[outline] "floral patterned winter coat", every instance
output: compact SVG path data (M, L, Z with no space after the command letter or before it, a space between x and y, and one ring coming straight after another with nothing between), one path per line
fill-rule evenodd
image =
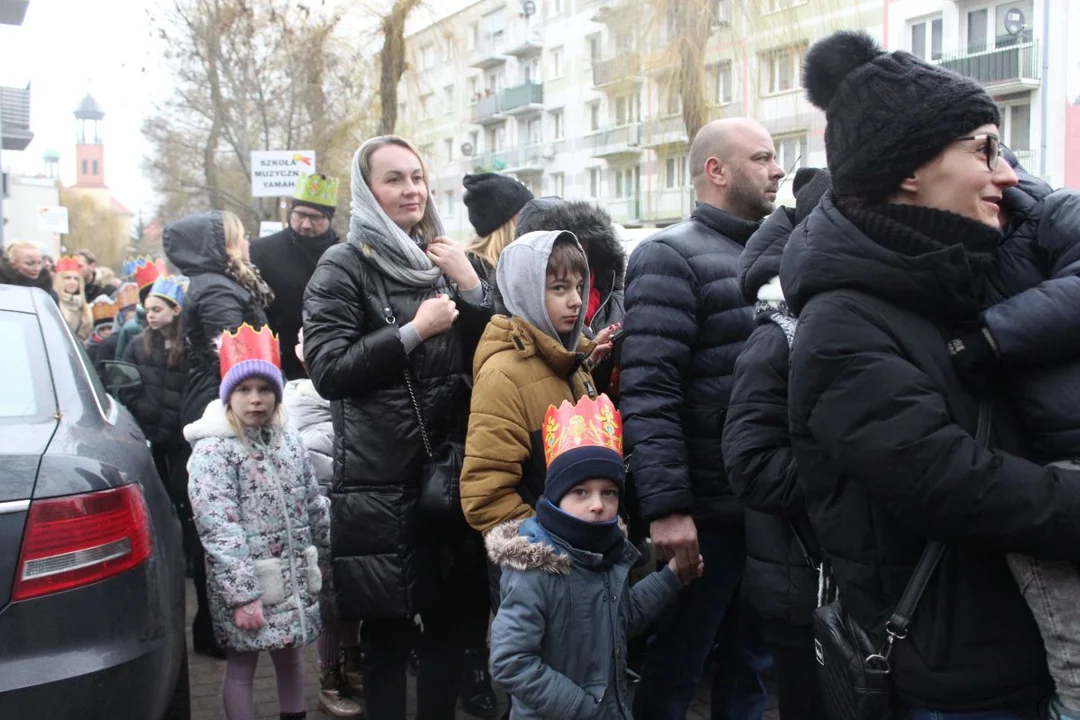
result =
M322 583L321 569L329 564L329 502L320 492L306 451L295 432L287 427L247 430L245 442L237 437L227 420L223 406L217 399L208 406L202 418L186 427L183 433L194 449L188 465L190 495L197 531L205 549L211 617L217 637L227 648L238 651L272 650L314 642L320 630L319 593ZM260 598L266 623L255 631L239 629L233 620L235 608Z

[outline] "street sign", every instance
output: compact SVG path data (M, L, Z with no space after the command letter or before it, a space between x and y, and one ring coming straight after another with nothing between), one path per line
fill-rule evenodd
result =
M297 176L301 173L311 174L316 172L316 156L314 150L289 150L285 151L255 151L251 153L251 181L253 197L275 197L292 196Z
M69 225L68 208L63 206L38 206L38 232L69 234Z
M261 238L280 232L284 227L281 222L273 221L260 221L259 236Z

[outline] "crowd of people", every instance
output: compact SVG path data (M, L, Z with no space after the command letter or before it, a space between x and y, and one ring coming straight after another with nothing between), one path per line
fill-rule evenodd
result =
M685 718L709 667L712 718L761 719L771 671L781 718L840 718L840 698L855 691L832 668L837 626L825 627L829 610L884 663L889 717L982 720L1080 719L1080 571L1080 423L1080 192L1051 188L1025 171L1000 140L1000 109L978 84L903 52L885 53L863 33L838 32L810 48L803 73L809 100L826 114L827 168L803 168L787 179L767 129L747 117L712 121L695 134L687 160L697 202L689 219L658 231L627 257L609 215L594 203L532 194L510 176L466 175L464 200L477 237L464 248L445 236L421 154L406 139L386 135L363 142L352 160L347 238L332 229L340 181L323 175L300 176L285 230L251 243L238 216L221 210L182 218L165 228L165 263L134 260L123 285L104 284L88 251L60 259L50 271L33 244L8 247L0 279L49 291L97 365L116 358L138 367L142 383L119 392L147 435L158 470L182 519L197 599L194 651L225 658L223 704L229 720L253 719L252 683L260 651L274 661L282 719L305 717L301 647L318 645L321 708L334 717L406 718L408 672L416 672L416 717L449 720L458 706L481 719L500 715L494 686L508 693L508 718ZM795 207L773 207L782 183L791 181Z

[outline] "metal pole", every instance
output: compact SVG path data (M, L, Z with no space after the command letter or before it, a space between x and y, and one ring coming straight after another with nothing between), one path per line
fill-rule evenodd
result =
M4 192L2 179L3 177L3 162L2 158L3 140L3 129L2 102L0 102L0 251L4 246L5 223L4 214Z

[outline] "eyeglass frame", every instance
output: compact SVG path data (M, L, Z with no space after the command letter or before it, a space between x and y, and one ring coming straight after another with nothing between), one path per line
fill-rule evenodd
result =
M974 140L993 140L997 146L997 152L992 154L989 151L989 143L987 147L986 158L987 166L990 172L994 172L996 169L1000 160L1003 156L1003 145L1000 136L990 133L980 133L978 134L956 138L955 142Z
M312 213L298 212L299 208L293 207L290 211L290 215L296 215L302 219L298 222L302 224L306 221L314 228L317 223L330 222L330 217L325 213L316 210L312 210Z

